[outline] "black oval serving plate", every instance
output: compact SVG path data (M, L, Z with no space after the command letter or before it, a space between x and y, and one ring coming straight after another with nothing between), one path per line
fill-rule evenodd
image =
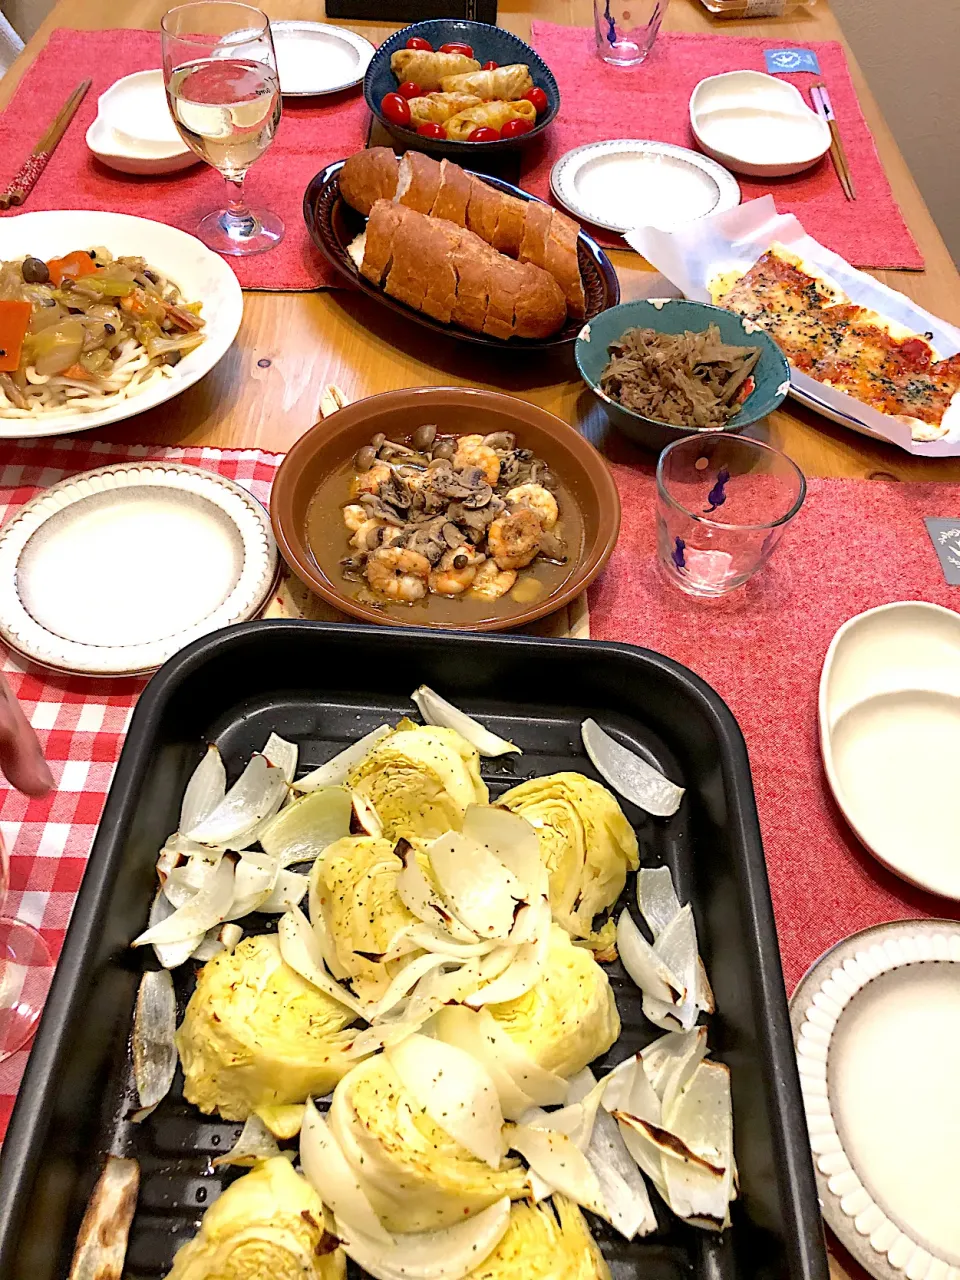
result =
M340 198L339 177L344 161L338 161L324 169L311 180L304 195L303 210L307 227L314 242L330 263L356 287L398 313L434 332L498 350L530 350L553 347L574 342L586 322L619 302L620 294L619 284L613 264L597 243L581 229L578 241L578 258L586 298L586 315L583 320L569 319L565 326L550 338L539 340L512 338L506 341L442 323L392 298L361 275L347 252L347 247L364 228L366 220ZM537 200L535 196L498 178L476 172L477 177L497 190L527 201Z
M436 19L415 23L402 29L381 44L369 65L363 81L364 96L370 110L390 135L402 143L436 156L445 156L469 166L471 155L495 155L518 149L541 135L558 113L560 102L559 88L549 67L527 43L503 28L473 21L448 19ZM414 35L426 39L435 50L445 43L461 42L471 45L480 64L492 60L502 65L526 63L536 87L543 89L548 99L547 108L531 131L516 138L484 143L475 143L419 137L414 130L402 128L386 120L380 109L382 98L388 93L396 91L398 83L390 65L391 54L406 47L406 41Z

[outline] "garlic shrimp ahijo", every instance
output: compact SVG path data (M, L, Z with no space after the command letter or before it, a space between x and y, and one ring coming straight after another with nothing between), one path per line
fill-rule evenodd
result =
M380 432L359 450L349 465L327 481L312 499L307 516L307 539L317 562L331 580L351 583L356 599L408 617L425 608L431 620L459 626L506 613L517 613L552 594L564 583L577 564L583 539L582 521L575 502L551 468L508 431L443 436L433 424L423 424L404 441L389 440Z
M29 256L0 263L0 418L31 419L47 414L77 414L95 411L142 391L147 385L171 374L174 367L204 340L200 303L186 301L177 285L139 256L114 257L105 247L75 250L47 261Z

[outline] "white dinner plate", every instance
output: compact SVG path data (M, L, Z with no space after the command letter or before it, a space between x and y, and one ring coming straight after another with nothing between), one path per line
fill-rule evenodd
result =
M576 216L605 229L621 234L637 226L653 226L667 231L700 218L735 207L740 201L740 188L734 176L710 158L679 146L654 141L621 139L583 145L566 153L553 165L550 182L553 195Z
M334 93L359 84L376 49L369 41L347 29L318 22L282 20L271 23L281 89L283 96L312 96Z
M960 1091L957 1087L957 1064L960 1059L960 922L945 920L910 920L877 926L854 935L825 954L805 975L791 1001L791 1016L802 1091L823 1217L841 1242L876 1280L954 1280L960 1267L960 1216L957 1212L957 1151L960 1144Z
M21 214L0 223L0 259L14 259L29 255L48 260L75 250L103 246L116 256L139 255L178 285L186 302L201 301L205 340L162 377L126 398L99 409L69 411L59 410L23 417L0 417L0 437L41 437L92 429L128 418L171 399L204 376L219 362L234 340L242 318L243 297L236 275L223 259L191 235L162 223L125 214L94 211L44 211Z
M138 674L152 671L191 641L229 624L254 618L269 597L280 565L267 511L245 489L224 477L181 464L143 462L104 467L58 482L27 504L0 534L0 635L13 649L41 665L84 675Z
M827 781L843 814L865 847L895 874L931 892L960 901L960 791L957 786L955 762L960 755L960 614L919 600L884 605L853 617L838 630L828 649L821 674L818 712L821 750Z

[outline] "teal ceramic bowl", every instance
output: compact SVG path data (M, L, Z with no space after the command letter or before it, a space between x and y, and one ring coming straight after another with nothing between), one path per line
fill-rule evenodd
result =
M746 332L741 317L713 305L680 299L658 301L641 300L620 304L601 313L584 326L575 344L575 358L581 375L615 426L635 442L647 448L660 450L679 438L699 434L700 429L680 427L646 417L613 401L600 390L600 377L609 360L608 347L631 328L650 328L663 333L701 332L712 322L717 325L724 341L733 345L762 346L761 356L754 370L755 388L723 430L736 433L765 417L782 403L789 389L790 373L787 361L772 339L761 331Z

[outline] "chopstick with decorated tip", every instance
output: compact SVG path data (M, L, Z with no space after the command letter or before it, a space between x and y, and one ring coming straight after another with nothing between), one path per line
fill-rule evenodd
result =
M828 92L825 85L819 84L812 87L811 96L815 110L826 122L830 130L832 141L830 150L835 169L847 199L852 201L857 198L851 174Z
M78 85L54 119L6 190L0 194L0 209L5 210L23 204L43 172L50 157L63 136L93 81L87 79Z

